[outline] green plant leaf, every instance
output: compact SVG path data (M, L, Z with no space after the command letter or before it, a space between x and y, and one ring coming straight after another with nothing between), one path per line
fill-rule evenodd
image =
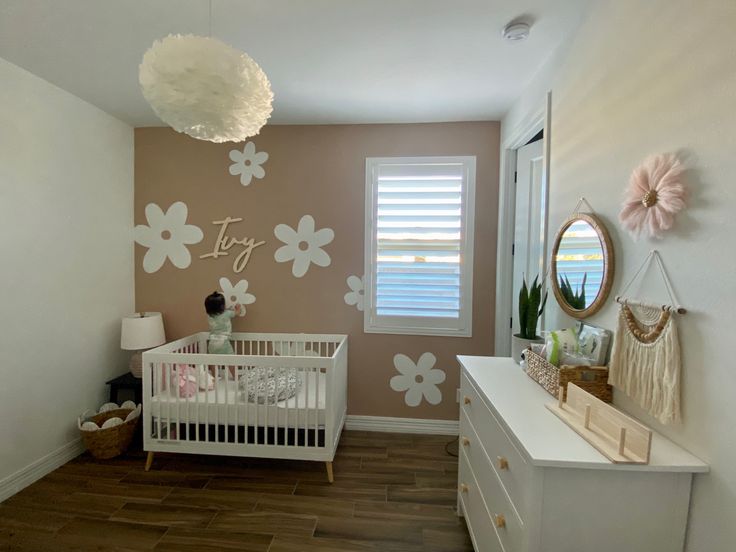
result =
M538 311L541 300L541 285L538 284L538 275L534 280L529 290L529 301L526 325L526 334L527 338L532 339L536 336L536 330L538 318Z
M546 290L540 307L538 311L538 317L542 315L547 301L548 296L548 292Z
M519 330L521 338L527 338L526 333L526 323L529 306L529 296L525 278L524 277L522 287L519 294Z

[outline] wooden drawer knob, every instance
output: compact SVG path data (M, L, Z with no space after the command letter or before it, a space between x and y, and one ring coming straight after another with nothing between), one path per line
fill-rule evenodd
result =
M509 466L508 459L502 456L498 456L497 459L497 465L500 470L508 470Z
M494 517L495 526L498 528L503 528L506 526L506 522L505 517L503 514L496 514Z
M466 405L470 405L471 403L471 398L467 396L465 396L464 399L464 404Z
M466 437L462 437L461 441L463 446L467 446L466 447L470 445L470 439Z
M463 493L467 493L469 489L468 485L463 483L459 486L461 492Z

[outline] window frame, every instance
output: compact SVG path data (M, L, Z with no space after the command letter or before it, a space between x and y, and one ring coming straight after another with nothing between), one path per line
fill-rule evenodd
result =
M364 226L365 236L364 247L364 333L459 337L472 337L474 242L475 217L476 156L422 156L420 157L366 157L365 215ZM375 264L377 245L375 230L378 204L377 200L378 168L388 164L400 165L421 164L461 164L463 169L463 186L461 200L461 243L460 306L458 319L449 319L441 317L381 316L376 315L374 275L376 270Z

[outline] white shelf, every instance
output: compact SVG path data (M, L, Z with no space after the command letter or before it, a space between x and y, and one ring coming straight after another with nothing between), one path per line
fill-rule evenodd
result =
M613 464L545 407L545 403L555 403L555 399L524 373L520 366L510 358L494 357L457 356L458 360L464 367L468 376L487 405L512 438L526 453L533 465L548 467L567 467L629 471L702 473L710 471L708 465L661 434L653 432L650 463L646 465Z

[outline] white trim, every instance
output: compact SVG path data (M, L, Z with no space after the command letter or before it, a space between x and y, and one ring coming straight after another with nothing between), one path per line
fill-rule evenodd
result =
M364 273L364 333L462 337L472 337L473 279L473 269L475 214L476 156L428 156L426 157L396 157L366 158ZM438 317L378 317L375 313L374 303L373 262L376 256L373 227L376 216L377 170L381 165L394 164L450 164L461 164L464 170L462 233L461 256L462 260L460 313L458 320Z
M513 261L511 250L514 237L516 186L514 180L514 174L516 167L516 150L524 145L541 130L544 130L543 149L544 156L542 177L549 197L550 138L551 131L551 91L546 94L545 104L525 119L510 135L501 148L497 252L496 298L495 305L495 335L494 356L510 356L511 333L510 322L514 302L513 297ZM545 216L545 237L547 234L547 220Z
M345 427L348 430L355 430L399 433L422 434L432 434L453 436L459 434L459 420L442 420L407 418L384 417L353 415L348 415Z
M81 454L85 449L81 439L77 438L12 474L0 481L0 502L5 500Z

